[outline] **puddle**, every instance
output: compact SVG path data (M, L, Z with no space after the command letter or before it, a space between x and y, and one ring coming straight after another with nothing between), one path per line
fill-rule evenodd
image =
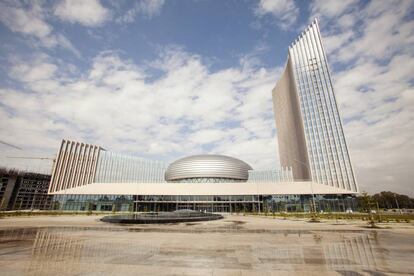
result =
M180 271L184 273L195 269L202 274L210 274L214 271L233 269L251 271L293 271L305 273L309 271L321 272L334 271L340 274L353 275L350 271L364 274L368 271L382 273L413 273L411 264L414 254L409 242L413 242L413 236L370 230L352 231L337 231L241 229L235 228L243 224L237 221L231 221L231 225L226 228L216 227L207 227L202 224L185 227L190 224L167 227L141 227L137 228L107 227L53 227L0 230L0 264L4 273L17 275L22 274L38 275L67 274L111 274L130 273L147 269L155 274L164 274L168 271Z

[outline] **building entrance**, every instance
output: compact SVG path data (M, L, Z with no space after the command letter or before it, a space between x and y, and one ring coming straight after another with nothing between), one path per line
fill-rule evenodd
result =
M208 203L176 202L150 202L134 201L134 212L163 212L181 210L191 210L203 212L224 212L228 213L233 212L233 213L252 212L259 210L259 202L239 203L217 202Z

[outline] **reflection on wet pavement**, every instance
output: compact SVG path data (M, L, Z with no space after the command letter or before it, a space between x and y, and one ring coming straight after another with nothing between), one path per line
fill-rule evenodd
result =
M178 229L150 228L129 229L100 227L53 227L0 230L0 265L5 275L28 274L32 275L73 274L136 274L150 272L154 274L187 274L214 275L233 274L238 275L246 270L261 275L268 274L272 271L296 271L343 275L382 275L382 273L410 273L414 272L409 266L394 264L393 258L400 256L397 251L393 253L384 247L390 245L399 247L406 254L399 262L409 261L413 256L413 251L395 244L400 238L380 234L374 231L259 231L237 228L238 224L234 222L233 227L208 229L186 229L194 226L184 226Z

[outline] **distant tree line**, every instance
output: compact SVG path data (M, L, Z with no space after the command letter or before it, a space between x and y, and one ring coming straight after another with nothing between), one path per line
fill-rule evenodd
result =
M396 208L405 209L414 209L414 198L410 198L410 197L406 195L402 195L388 191L382 191L382 192L375 194L371 196L364 192L358 197L358 205L364 209L368 208L368 206L375 207L378 203L378 207L384 209L398 209Z

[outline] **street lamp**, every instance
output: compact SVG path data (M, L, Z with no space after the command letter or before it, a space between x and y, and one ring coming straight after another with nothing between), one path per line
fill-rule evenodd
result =
M299 163L305 166L308 171L310 183L311 187L312 201L313 206L312 211L315 212L316 210L315 200L313 188L313 182L311 178L310 177L311 172L309 166L305 162L295 159L294 160L294 161Z
M399 204L395 193L394 192L394 197L396 204L398 210L401 215L402 213L402 212L399 206Z

